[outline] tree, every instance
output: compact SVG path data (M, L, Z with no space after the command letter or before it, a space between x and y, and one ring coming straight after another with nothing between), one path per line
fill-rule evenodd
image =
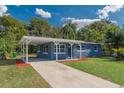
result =
M2 31L2 35L0 36L2 36L9 31L10 32L14 33L15 35L16 33L16 39L19 40L20 40L23 35L27 35L28 34L25 28L25 24L22 22L10 16L2 16L4 17L0 17L0 24L4 29L4 31Z
M120 31L114 31L116 32L108 31L105 36L105 44L108 48L110 52L110 56L112 53L112 49L114 48L115 49L119 49L120 47L124 47L124 32Z
M62 38L62 34L61 29L60 27L52 27L52 29L50 33L50 37L55 38Z
M7 56L7 54L10 55L12 54L12 52L16 51L16 50L18 46L18 42L14 33L10 32L8 32L1 38L0 39L0 44L1 42L0 47L0 51L3 55Z
M17 50L18 47L19 49L19 45L18 43L23 35L27 35L28 34L26 29L25 28L25 24L22 22L18 20L17 20L14 18L10 16L3 16L1 17L0 18L0 24L2 28L0 32L0 44L1 42L0 47L0 52L4 53L5 54L11 54L12 52Z
M100 20L102 21L97 21L89 25L82 28L78 31L79 38L78 39L86 41L95 42L101 43L103 44L102 46L105 54L107 50L108 51L109 51L110 56L112 53L111 47L115 46L119 46L121 45L116 43L119 42L115 40L117 40L116 38L121 41L120 39L122 39L122 36L117 35L114 39L112 39L114 34L112 33L116 33L121 31L120 27L116 25L109 21L105 20ZM112 44L112 42L115 44L111 45L109 43L111 42Z
M124 33L120 28L120 27L114 24L109 21L103 20L95 22L78 30L76 28L76 24L74 24L71 22L70 21L66 23L65 24L63 27L56 27L49 24L48 21L40 18L32 18L29 24L25 24L22 22L10 16L3 16L1 17L0 18L0 51L4 52L2 53L8 52L6 53L10 54L14 51L15 51L20 47L18 43L20 41L21 37L25 35L38 36L47 37L60 38L71 39L75 39L93 42L103 43L103 46L107 49L109 50L110 54L112 54L111 50L113 49L111 48L119 49L121 46L123 49L124 45ZM30 50L29 52L35 51L36 47L31 46L29 50Z
M49 37L51 29L51 25L49 24L47 20L45 20L38 18L32 18L29 25L30 31L31 29L30 35L34 35L38 36Z
M70 23L66 23L64 26L64 28L63 26L61 30L62 34L62 37L68 39L76 39L77 37L76 38L77 34L76 36L77 32L76 34L76 29L75 25L69 22Z
M116 24L114 24L110 22L105 20L100 20L102 21L98 21L91 24L80 29L79 31L81 35L82 38L81 39L86 41L97 42L103 43L104 41L106 32L111 31L119 31L120 29L120 27L115 25Z

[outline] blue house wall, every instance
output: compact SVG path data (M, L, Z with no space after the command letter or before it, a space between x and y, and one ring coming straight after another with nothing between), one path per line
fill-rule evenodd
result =
M101 49L101 45L99 44L82 44L83 47L84 45L84 50L82 47L82 54L81 52L82 57L92 57L101 56L102 54ZM73 52L73 58L80 58L80 50L78 50L77 46L80 46L78 45L74 45ZM98 50L94 50L95 46L97 49Z
M102 54L101 49L101 45L99 44L82 44L82 48L83 46L82 51L82 57L90 57L101 56ZM56 59L56 55L54 51L54 43L46 43L48 44L44 44L40 45L39 50L41 52L38 52L38 57L40 57L46 59L55 60ZM78 44L74 44L72 48L73 49L72 52L72 56L74 59L79 58L80 58L80 51L78 46L80 46ZM58 59L67 59L69 57L68 52L68 47L69 45L68 44L64 44L66 45L65 51L67 52L60 54L58 52ZM43 45L48 45L48 54L43 53ZM95 46L97 50L94 50Z
M51 47L51 43L49 43L45 44L39 45L38 50L39 52L37 54L38 57L46 59L51 59L51 52L52 54ZM48 45L48 53L47 54L43 52L43 47L44 45Z

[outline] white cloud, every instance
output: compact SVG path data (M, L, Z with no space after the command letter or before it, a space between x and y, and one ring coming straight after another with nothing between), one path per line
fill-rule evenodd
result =
M61 20L65 22L66 25L67 22L71 22L71 23L76 25L77 29L79 29L83 27L91 24L97 21L100 21L102 19L78 19L69 17L67 18L62 18Z
M98 15L100 19L105 19L109 17L109 13L114 13L118 11L120 11L121 8L123 8L123 5L108 5L110 6L106 6L102 9L99 9L97 12Z
M47 11L45 11L42 9L40 9L36 8L35 14L42 16L44 18L51 18L51 13Z
M108 19L109 17L109 13L114 13L118 11L120 11L121 8L123 8L123 5L108 5L110 6L106 6L102 9L99 9L97 12L98 18L92 19L79 19L70 17L64 18L63 18L60 20L64 22L64 25L68 23L68 22L72 22L71 23L76 25L77 29L79 29L83 27L91 24L97 21L100 21L102 19ZM113 20L108 20L115 24L117 24L117 21Z
M66 22L73 20L75 20L75 18L67 17L68 18L63 17L62 16L61 21Z
M111 20L112 23L117 24L118 22L114 20Z
M8 9L7 6L4 5L0 5L0 16L6 15L7 17L9 14L7 12Z

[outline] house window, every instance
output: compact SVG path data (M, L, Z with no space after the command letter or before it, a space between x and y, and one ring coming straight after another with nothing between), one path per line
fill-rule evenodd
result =
M61 54L62 54L66 52L65 49L65 45L64 44L60 44L57 46L58 48L58 53ZM56 53L56 49L56 45L54 45L54 53Z
M65 52L65 45L60 45L59 50L60 54L61 53Z
M77 50L80 50L80 46L77 46Z
M85 50L85 46L83 44L82 46L82 50Z
M94 46L94 51L97 52L98 52L98 47L96 46Z
M43 45L43 52L44 54L48 54L48 45Z
M54 45L54 53L56 53L56 45ZM59 51L59 45L57 45L58 49L58 53Z
M81 46L82 48L83 51L85 48L85 46L84 45ZM77 50L80 50L80 46L77 46Z
M38 46L37 49L37 53L40 53L40 46Z

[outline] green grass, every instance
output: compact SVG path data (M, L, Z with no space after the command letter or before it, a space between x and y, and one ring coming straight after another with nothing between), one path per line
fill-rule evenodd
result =
M1 60L0 63L0 87L11 88L39 88L37 87L42 88L47 88L51 87L37 72L33 69L34 68L30 66L28 67L17 67L15 64L15 60Z
M113 60L109 58L88 58L88 60L80 62L67 62L63 64L73 67L82 71L84 71L91 74L95 75L104 79L109 80L115 83L122 85L124 85L124 62L118 62Z

